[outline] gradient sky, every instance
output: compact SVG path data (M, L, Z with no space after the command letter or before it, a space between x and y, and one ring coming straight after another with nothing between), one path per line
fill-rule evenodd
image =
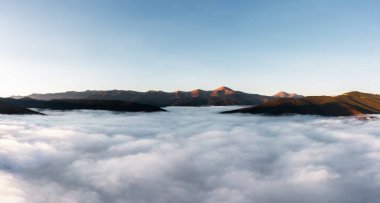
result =
M333 95L352 90L380 93L380 1L376 0L198 0L191 1L173 0L34 0L0 0L0 63L1 77L0 96L21 95L72 90L80 91L84 90L129 89L143 91L152 89L168 91L197 89L213 89L223 85L247 92L271 95L281 90L308 95L317 95L322 94Z

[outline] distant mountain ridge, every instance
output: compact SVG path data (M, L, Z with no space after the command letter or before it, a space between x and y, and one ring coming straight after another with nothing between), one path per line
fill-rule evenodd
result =
M256 105L267 101L273 99L273 97L256 94L250 94L239 91L235 91L230 88L222 86L214 90L209 91L198 89L187 92L185 91L168 92L158 91L154 91L140 92L128 90L115 90L103 91L89 90L82 92L78 92L72 91L59 93L39 94L32 94L28 96L33 99L42 100L65 99L78 99L101 100L117 100L158 106L162 107L167 106L197 106L214 105L218 106L223 105Z

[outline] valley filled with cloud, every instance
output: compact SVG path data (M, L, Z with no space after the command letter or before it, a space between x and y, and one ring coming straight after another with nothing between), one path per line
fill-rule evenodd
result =
M287 116L275 117L255 115L231 114L219 114L219 112L237 108L235 107L168 107L168 112L150 113L115 113L104 111L44 111L48 116L0 116L0 199L6 203L43 202L74 203L123 202L146 203L192 203L196 202L207 203L267 203L272 202L293 203L302 202L315 203L326 202L335 203L380 202L380 120L363 121L350 117L329 118L316 116Z

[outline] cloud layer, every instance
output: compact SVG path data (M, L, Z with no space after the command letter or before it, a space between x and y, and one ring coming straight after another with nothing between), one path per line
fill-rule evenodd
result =
M92 203L102 202L167 203L221 202L236 203L259 203L280 202L284 203L307 202L311 203L328 202L335 203L380 202L380 120L360 121L354 118L327 118L308 116L273 117L244 115L222 115L216 113L232 107L211 107L189 108L171 107L169 113L163 112L151 114L137 113L123 113L119 114L103 111L44 112L50 116L0 116L0 202L21 203L25 202Z

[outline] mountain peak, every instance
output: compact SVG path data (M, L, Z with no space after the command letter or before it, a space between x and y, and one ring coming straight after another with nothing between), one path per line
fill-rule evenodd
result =
M224 86L222 86L218 88L213 91L235 91L230 88L225 86Z
M201 95L204 91L200 89L194 89L196 90L192 90L190 93L192 97L197 97Z
M234 90L231 89L227 87L223 86L221 87L220 87L212 91L211 96L215 96L226 95L234 94L235 93Z
M281 91L279 92L274 95L273 96L273 97L282 98L300 98L304 96L300 95L299 95L295 93L288 93L284 91Z

